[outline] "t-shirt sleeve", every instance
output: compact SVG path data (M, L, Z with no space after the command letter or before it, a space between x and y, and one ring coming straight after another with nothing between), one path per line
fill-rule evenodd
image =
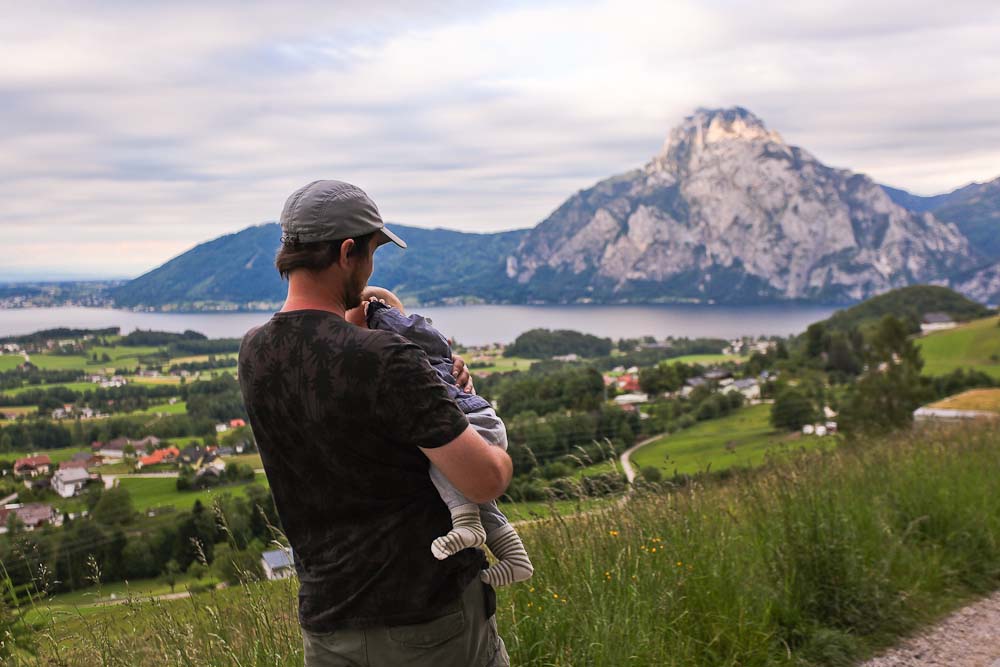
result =
M388 439L400 444L428 449L442 446L454 440L468 427L468 420L448 393L443 382L431 366L425 353L417 346L407 341L390 344L386 350L378 390L376 413L379 427Z

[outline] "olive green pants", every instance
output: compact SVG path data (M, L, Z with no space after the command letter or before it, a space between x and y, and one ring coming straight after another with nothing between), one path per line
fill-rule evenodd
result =
M497 631L495 617L486 618L486 606L482 582L477 577L459 599L438 618L428 622L411 625L339 630L329 633L318 634L303 630L305 667L508 667L510 663L504 644Z

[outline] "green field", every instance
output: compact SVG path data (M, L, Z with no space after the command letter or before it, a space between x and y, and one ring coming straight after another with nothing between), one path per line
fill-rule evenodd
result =
M227 455L222 458L227 463L234 463L248 465L256 470L262 469L263 466L259 452L248 454Z
M0 372L13 370L23 363L24 359L20 354L4 354L0 356Z
M198 499L207 506L211 505L213 498L224 494L244 495L247 484L220 487L213 490L179 492L176 488L176 478L171 477L161 478L147 478L121 477L119 481L120 486L128 490L136 510L141 512L156 507L173 507L179 511L188 511ZM263 474L256 474L256 483L267 486L267 480Z
M473 375L480 374L485 374L518 370L526 371L538 360L519 357L507 357L497 356L492 364L488 366L475 368L471 368L470 371Z
M802 437L795 433L775 432L769 423L770 405L763 404L742 409L726 417L699 423L692 427L657 440L636 451L630 458L636 471L648 466L657 467L667 475L680 474L693 474L707 470L718 471L737 466L751 466L760 464L769 453L780 453L795 449L812 448L824 442L832 442L833 438Z
M78 452L85 452L90 453L90 447L81 448L79 447L69 447L65 448L42 450L36 450L32 452L7 452L0 454L0 459L12 460L29 456L33 454L40 454L48 455L54 464L69 460Z
M932 376L946 374L958 368L973 368L989 374L1000 380L1000 318L992 317L974 321L951 330L936 332L916 340L925 362L923 373Z
M28 385L17 388L4 391L2 393L9 396L16 396L26 392L38 389L48 389L58 387L65 387L73 391L82 392L95 389L98 385L88 382L73 382L71 383L58 383L48 384Z
M36 413L37 409L37 406L32 406L10 406L0 407L0 414L4 413L13 414L19 416Z
M677 363L679 362L687 364L710 365L731 362L742 363L747 358L737 355L711 354L696 354L694 355L685 355L667 359L665 363Z
M163 403L152 405L145 409L130 414L144 414L155 415L159 413L169 415L182 414L186 414L186 402L181 399L172 404L168 403Z

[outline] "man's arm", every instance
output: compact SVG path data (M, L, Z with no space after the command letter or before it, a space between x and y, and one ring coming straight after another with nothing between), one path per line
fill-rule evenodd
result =
M429 459L461 493L475 503L482 503L491 501L502 495L511 481L512 473L512 461L503 449L490 445L470 426L454 440L443 446L421 450Z

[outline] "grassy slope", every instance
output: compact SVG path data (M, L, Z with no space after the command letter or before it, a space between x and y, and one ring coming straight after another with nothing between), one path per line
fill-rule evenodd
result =
M676 363L680 362L688 364L710 365L731 362L741 363L748 358L737 355L711 354L696 354L670 358L665 360L666 363Z
M942 375L958 368L973 368L987 373L1000 380L1000 318L992 317L977 320L953 329L934 333L918 339L917 343L925 360L924 375Z
M932 404L927 407L948 409L971 410L976 410L1000 413L1000 389L973 389L947 398Z
M18 354L2 354L0 357L0 372L12 370L24 362L24 360L22 356Z
M488 366L470 369L472 374L483 374L501 372L506 372L516 370L527 371L537 360L520 357L507 357L497 356L494 363Z
M763 404L745 408L723 418L699 423L689 429L666 436L637 450L631 458L636 470L649 466L658 467L667 474L692 474L708 470L717 471L736 466L752 466L762 463L768 454L814 447L822 443L823 439L774 431L769 423L770 405Z
M624 507L610 506L607 512L524 525L519 529L536 568L533 580L498 590L497 623L515 665L631 665L761 667L850 665L964 602L1000 585L1000 429L980 427L906 433L892 440L808 455L733 484L698 486L672 494L639 494ZM295 619L296 583L289 581L249 585L169 603L142 603L65 621L40 629L41 660L27 656L21 665L48 664L58 651L62 664L102 664L102 656L117 655L116 665L301 665L301 637Z
M180 511L189 511L197 499L207 506L211 504L214 497L227 493L235 495L244 493L247 484L220 487L213 490L179 492L176 488L176 478L134 478L124 477L119 480L122 487L128 490L136 510L143 511L156 507L166 507L171 506ZM256 483L267 485L266 477L262 474L256 474Z
M9 389L2 392L3 394L11 396L16 396L26 392L38 389L47 389L57 387L65 387L73 391L79 392L83 392L94 389L98 385L88 382L74 382L72 383L60 383L48 384L28 385L13 389Z

